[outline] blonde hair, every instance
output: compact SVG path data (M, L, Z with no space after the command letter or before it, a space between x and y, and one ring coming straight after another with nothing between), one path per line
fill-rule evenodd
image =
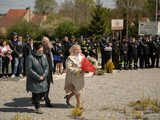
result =
M44 42L47 42L47 44L49 48L53 48L53 46L48 37L44 36L42 39L42 44L44 44Z
M74 44L70 49L69 51L71 56L72 55L74 54L74 50L77 48L81 48L80 45L76 44Z

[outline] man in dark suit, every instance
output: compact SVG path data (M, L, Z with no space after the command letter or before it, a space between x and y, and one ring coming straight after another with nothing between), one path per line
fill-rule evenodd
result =
M50 84L53 83L53 75L52 77L53 73L53 56L52 52L53 46L50 41L48 37L43 37L42 41L43 47L43 51L47 58L47 59L49 66L49 70L47 79L48 85L48 89L46 93L45 94L45 98L44 96L46 103L46 107L53 107L53 104L52 106L51 102L49 98Z
M24 65L23 69L24 67L23 71L24 69L23 73L24 71L24 77L26 74L26 62L27 58L31 53L32 55L33 50L34 42L33 44L33 40L34 39L30 38L26 41L24 48Z

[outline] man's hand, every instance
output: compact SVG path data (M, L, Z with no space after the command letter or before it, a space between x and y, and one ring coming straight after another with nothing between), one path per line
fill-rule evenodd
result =
M23 57L22 56L22 54L19 54L19 58Z

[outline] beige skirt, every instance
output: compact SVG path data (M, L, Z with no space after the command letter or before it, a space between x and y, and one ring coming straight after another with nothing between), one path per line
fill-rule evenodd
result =
M64 88L67 94L68 93L74 92L76 94L80 94L82 91L84 87L84 73L79 74L81 75L76 75L75 73L71 72L67 72L66 74L65 83L65 87Z

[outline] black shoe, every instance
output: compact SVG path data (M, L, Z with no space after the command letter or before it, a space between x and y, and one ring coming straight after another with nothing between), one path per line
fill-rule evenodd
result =
M74 108L74 106L70 104L69 100L68 96L69 98L69 95L67 95L63 98L66 99L66 103L68 108Z
M45 106L51 108L55 107L53 105L49 103L50 104L46 104Z
M43 114L43 110L42 112L41 109L35 109L35 111L34 109L35 113L39 114Z
M67 95L63 98L66 99L66 103L67 105L71 105L69 101L69 97L68 99L69 95Z

